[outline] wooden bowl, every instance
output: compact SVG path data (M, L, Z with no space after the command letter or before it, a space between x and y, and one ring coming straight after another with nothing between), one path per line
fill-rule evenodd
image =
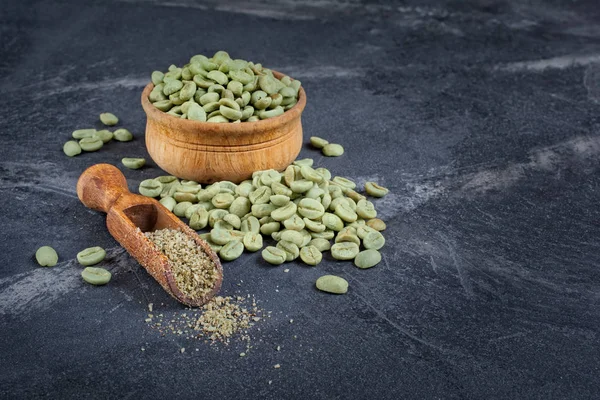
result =
M159 167L165 171L180 178L205 183L227 180L237 183L250 178L254 171L269 169L283 170L298 156L302 145L302 136L301 115L306 103L306 95L301 86L296 105L279 116L255 122L229 123L210 123L177 118L159 110L149 101L148 97L154 85L150 83L145 88L141 97L142 106L147 116L146 135L146 145L149 154ZM274 71L275 76L279 78L284 75Z

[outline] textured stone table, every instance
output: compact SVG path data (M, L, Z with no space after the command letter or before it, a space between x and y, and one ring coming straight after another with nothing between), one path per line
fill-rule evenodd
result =
M0 11L0 141L0 247L0 398L17 398L218 398L390 399L405 398L600 398L600 229L599 225L600 89L600 9L596 1L409 1L400 3L311 1L209 2L136 0L103 2L7 0ZM359 270L350 263L335 262L328 254L316 269L295 262L276 268L266 266L255 253L226 264L222 294L253 295L272 316L251 329L252 348L244 358L245 344L214 345L173 335L162 336L145 322L148 302L155 304L154 314L172 315L183 311L107 233L104 215L88 210L76 199L75 184L82 170L97 162L119 165L123 156L147 156L143 137L145 117L138 100L152 70L184 63L190 55L224 49L234 57L255 60L302 80L309 100L302 120L306 136L319 135L346 146L344 157L327 159L306 145L300 155L360 183L375 179L393 192L375 204L388 225L382 263L371 270ZM114 111L135 135L133 143L110 143L101 151L67 159L60 149L75 128L99 127L98 113ZM83 248L95 245L106 247L109 256L102 265L113 272L113 280L106 287L91 287L81 281L75 255ZM351 283L346 296L325 295L314 288L315 279L326 272L342 275ZM60 253L60 264L49 269L37 267L33 255L39 246L48 244ZM133 191L141 180L162 174L152 162L140 171L123 170Z

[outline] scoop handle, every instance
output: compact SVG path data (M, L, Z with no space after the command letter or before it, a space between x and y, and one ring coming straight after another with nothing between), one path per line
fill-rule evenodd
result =
M129 193L126 179L119 169L110 164L95 164L84 171L80 177L77 184L77 193L79 198L86 207L107 213L118 198L125 194Z

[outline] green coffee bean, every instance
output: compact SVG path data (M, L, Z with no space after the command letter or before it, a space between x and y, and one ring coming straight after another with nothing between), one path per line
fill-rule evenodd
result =
M260 231L260 224L257 218L253 216L251 216L246 219L242 221L241 226L241 228L240 228L242 232L248 232L259 233Z
M209 72L208 71L207 78L212 80L219 84L224 86L228 83L229 79L228 78L223 72L215 70L213 70Z
M269 222L264 224L260 226L260 232L264 235L270 235L280 230L280 222L274 221L273 222Z
M308 244L308 246L312 246L317 248L318 250L322 252L330 250L331 246L331 244L328 240L321 238L313 238Z
M305 166L312 167L313 163L314 165L314 160L311 158L306 158L304 159L298 159L292 162L293 165L300 167Z
M181 202L176 205L173 210L173 212L176 216L180 217L184 217L186 211L188 207L192 206L192 203L188 201L184 201L186 202Z
M208 118L206 122L215 123L225 123L230 121L225 117L221 115L217 115L209 118Z
M82 150L77 141L67 141L63 146L63 151L67 156L72 157L76 156L82 152Z
M244 197L236 197L229 207L229 212L236 215L241 218L249 212L251 208L251 204L248 198Z
M146 179L140 183L138 190L140 194L149 197L156 197L160 195L162 191L163 187L162 183L153 179Z
M55 266L58 261L58 256L56 251L52 247L48 246L42 246L36 251L35 256L37 261L40 266L49 267Z
M347 242L351 242L356 244L360 247L360 240L356 233L345 229L336 234L335 243Z
M111 279L112 275L109 271L103 268L95 267L86 267L81 273L83 280L88 283L94 285L104 285L108 283Z
M73 138L78 140L81 139L86 138L90 138L96 133L96 129L81 129L73 131L72 136Z
M200 190L197 195L199 201L211 201L214 196L219 193L220 193L220 187L218 183L214 183L203 190Z
M161 198L160 203L171 212L173 211L173 209L177 203L174 198L170 197L171 196L168 196Z
M206 112L204 110L201 106L196 103L191 103L188 109L187 116L188 120L193 120L202 122L206 122L207 118Z
M355 266L359 268L364 269L370 268L376 265L380 262L382 258L381 254L377 250L373 249L370 249L359 252L354 261Z
M103 260L106 255L106 251L102 247L96 246L94 247L87 248L81 251L77 255L77 259L80 264L84 266L88 266L97 264Z
M285 240L281 240L277 243L276 247L282 250L286 253L286 261L292 261L298 258L300 251L299 247L294 243Z
M267 246L262 252L262 256L264 260L271 264L275 265L279 265L285 262L287 256L284 250L273 246Z
M172 101L167 99L159 101L153 103L154 106L158 109L164 112L166 112L170 110L174 105Z
M233 240L235 240L230 230L221 229L213 228L210 232L210 238L213 243L221 245L225 245Z
M286 229L300 231L305 228L305 223L301 217L295 214L289 218L283 221L283 223L286 228ZM295 206L294 202L289 204L294 204Z
M331 246L331 253L332 257L338 260L350 260L355 258L359 251L359 247L356 243L352 242L339 242L341 243L336 243Z
M217 221L216 221L213 228L216 229L229 231L233 231L234 227L230 224L222 219Z
M271 196L270 197L270 202L274 205L278 207L282 207L286 205L290 202L290 198L288 196L282 195L273 195Z
M302 175L304 179L314 182L319 183L323 181L324 180L322 175L315 171L314 169L307 165L302 165L300 169Z
M180 191L173 193L173 197L178 203L181 202L186 202L195 203L197 202L197 198L195 194L191 193L183 192L178 192Z
M321 167L322 168L316 168L315 171L316 172L320 174L324 179L324 181L329 181L331 178L331 174L329 170Z
M324 275L317 279L316 284L317 289L326 292L336 294L343 294L347 293L348 289L348 282L344 279L340 277L332 275Z
M271 214L276 208L274 205L270 204L256 204L251 207L252 216L253 215L258 218L261 218L266 216L270 216Z
M182 81L176 80L172 80L170 81L165 83L163 90L163 92L166 96L170 96L170 95L178 92L182 89L183 85Z
M281 180L281 174L277 171L271 169L263 172L260 177L260 179L263 185L268 186L270 187L273 183L282 181Z
M208 211L202 207L199 207L196 212L192 214L189 220L189 225L191 229L198 230L204 229L207 225L208 221Z
M328 240L332 239L336 236L335 235L334 231L330 230L327 230L323 232L310 232L310 236L314 239L320 238Z
M235 215L236 214L229 213L223 217L223 221L228 223L236 229L240 229L241 225L241 221L239 216Z
M92 136L99 138L103 143L107 143L111 141L114 138L113 133L108 130L99 130Z
M321 199L321 203L326 210L330 208L330 205L332 201L331 195L329 193L325 193Z
M367 249L373 249L377 250L381 249L384 245L385 243L385 239L383 235L379 232L377 231L376 231L368 233L364 238L363 241L363 246Z
M236 259L240 257L244 250L244 246L240 240L232 240L226 244L220 249L219 254L220 258L225 261L231 261Z
M303 220L307 229L313 232L322 232L326 230L327 229L325 225L320 222L312 220L308 218L304 218Z
M321 188L315 183L314 183L312 188L308 191L305 193L305 197L313 199L317 199L320 203L320 197L326 192Z
M103 124L109 126L113 126L117 124L119 120L114 114L110 113L104 113L100 114L100 119Z
M271 185L271 189L273 194L276 195L283 195L289 197L291 197L293 194L292 190L284 185L278 182L273 182Z
M376 230L366 225L361 225L356 228L356 234L359 238L363 239L366 238L369 233L373 232L377 232Z
M260 250L263 246L263 239L261 234L257 232L247 231L243 239L243 244L245 248L249 251L254 252Z
M100 138L93 136L95 137L84 138L79 141L79 145L83 151L91 152L96 151L103 147L103 142Z
M180 99L186 101L190 99L194 96L195 93L197 88L196 84L192 81L186 81L180 91L179 96Z
M353 222L357 220L358 216L355 211L352 210L351 206L347 203L339 203L335 208L335 214L340 217L343 221L348 222Z
M376 217L377 216L377 212L372 202L363 199L363 200L358 201L356 211L356 213L359 217L367 219L371 219Z
M113 133L114 139L121 142L127 142L133 140L133 136L130 131L124 128L116 129Z
M332 183L338 184L338 185L343 187L344 188L355 189L356 187L356 183L349 179L343 177L337 176L332 179Z
M300 193L298 194L304 193L311 189L313 186L313 182L308 180L301 179L299 180L294 180L290 185L290 189L295 193Z
M325 211L323 205L318 201L314 199L309 198L305 198L300 200L297 210L299 214L310 219L316 219L322 217Z
M385 222L380 219L376 218L372 218L366 222L366 225L378 231L382 231L386 229L386 226Z
M222 220L223 217L228 214L227 210L221 209L214 209L209 211L209 224L212 228L218 220Z
M154 85L158 85L159 84L163 81L164 75L165 74L160 71L153 71L151 75L151 80Z
M205 208L198 204L193 204L187 208L184 215L187 220L191 219L191 217L200 207Z
M279 221L283 221L288 219L295 215L297 210L297 206L294 202L289 202L284 206L276 209L271 212L271 216L274 220Z
M143 158L123 158L121 161L125 167L132 169L138 169L144 166L146 162L147 161Z
M377 197L383 197L389 193L389 189L385 188L386 187L381 186L374 182L366 182L365 185L365 190L370 196Z
M322 150L322 154L329 157L334 157L341 156L344 152L344 148L340 145L338 144L328 143L320 150Z
M213 92L209 92L200 97L200 104L203 106L207 104L217 102L221 99L219 93Z
M303 236L303 240L300 246L299 246L300 248L304 247L313 239L311 235L311 234L312 233L305 229L299 231L302 236Z
M323 257L321 251L317 247L312 245L304 246L300 251L300 257L305 264L313 266L320 263Z
M235 194L236 188L237 190L237 186L235 183L228 181L222 181L220 182L219 183L219 188L221 193L226 193Z
M269 110L263 110L258 113L259 118L262 119L266 119L275 117L279 116L283 114L285 110L280 106L278 106L273 109ZM261 108L256 105L254 105L258 108ZM266 107L268 107L272 104L270 104Z
M313 136L309 139L312 146L318 149L321 149L326 145L330 143L326 140L322 138L315 136Z
M271 188L266 186L261 186L249 194L249 199L252 204L264 204L269 203L271 194L272 194Z
M305 239L303 234L298 231L290 230L285 230L281 232L281 240L283 240L294 243L295 244L301 248L303 244Z
M219 193L213 197L211 201L213 205L217 208L222 209L228 209L235 199L233 195L229 193Z

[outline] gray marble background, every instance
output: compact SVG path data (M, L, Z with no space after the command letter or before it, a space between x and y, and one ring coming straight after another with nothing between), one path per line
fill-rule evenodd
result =
M596 0L566 1L455 0L386 2L368 1L169 1L135 0L101 2L8 0L0 12L0 165L0 398L181 398L358 399L435 398L598 398L600 394L600 248L598 163L600 154L600 6ZM119 161L124 156L147 156L144 144L145 117L138 98L152 70L183 63L193 54L225 49L234 57L254 60L302 80L309 99L303 117L304 136L319 135L346 146L346 155L331 160L305 145L300 157L314 157L316 164L361 183L374 179L392 190L375 205L388 226L382 264L365 271L327 257L316 269L293 263L277 268L267 267L256 253L226 264L222 294L252 294L272 316L252 330L252 350L242 359L243 343L217 347L174 336L161 337L144 322L150 301L158 312L168 315L183 311L107 233L104 215L87 209L76 199L75 184L84 168L105 161L121 167L133 191L140 181L163 173L152 162L140 171L124 170ZM75 128L100 127L98 113L113 111L136 136L132 143L109 143L103 150L68 159L60 149ZM114 274L106 287L92 287L82 282L76 252L96 244L107 249L108 256L102 265ZM313 282L324 273L340 274L351 283L347 296L332 296L317 292ZM40 245L53 245L61 257L54 268L38 268L33 255Z

